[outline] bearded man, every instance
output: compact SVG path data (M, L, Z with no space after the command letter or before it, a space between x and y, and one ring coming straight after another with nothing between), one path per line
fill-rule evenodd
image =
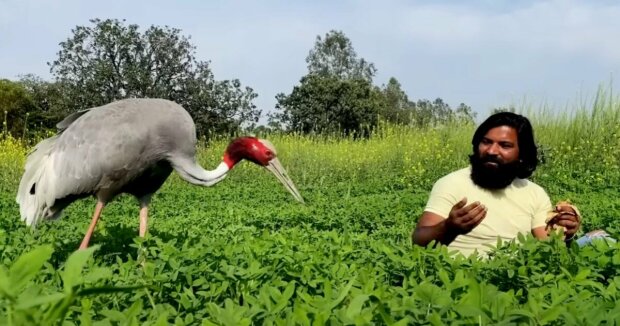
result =
M491 116L478 127L472 139L473 152L470 156L470 165L442 177L434 184L424 211L412 233L412 243L425 247L432 241L447 245L449 250L456 250L466 256L476 252L484 255L496 245L498 237L505 242L517 238L519 233L525 234L530 233L537 239L546 239L550 233L546 221L549 212L553 210L550 198L542 187L528 179L534 172L539 162L532 126L527 118L521 115L509 112L501 112ZM570 214L563 214L554 219L554 225L564 227L565 241L571 241L580 227L580 219Z

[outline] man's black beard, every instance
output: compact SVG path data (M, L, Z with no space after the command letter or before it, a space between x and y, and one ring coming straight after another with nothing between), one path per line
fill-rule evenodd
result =
M471 180L477 185L483 188L493 190L503 189L510 185L516 177L519 167L519 160L511 163L501 163L497 157L493 156L489 156L481 158L475 154L470 156L471 170ZM487 167L483 164L487 162L493 162L497 164L497 167L493 168Z

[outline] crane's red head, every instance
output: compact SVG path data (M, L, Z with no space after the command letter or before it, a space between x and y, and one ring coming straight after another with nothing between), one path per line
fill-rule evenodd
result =
M244 159L266 168L274 174L278 179L291 193L299 201L303 202L303 199L297 190L294 184L277 158L277 154L274 146L268 141L264 139L259 139L255 137L245 136L233 140L228 146L224 154L223 160L231 170L238 162Z
M242 160L247 160L262 166L267 166L271 160L276 157L276 151L270 143L255 137L241 137L232 141L228 146L224 155L224 162L231 169Z

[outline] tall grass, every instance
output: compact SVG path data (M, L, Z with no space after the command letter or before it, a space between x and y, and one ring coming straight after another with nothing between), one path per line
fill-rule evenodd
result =
M476 126L453 123L432 128L419 129L403 126L381 123L367 139L354 139L354 137L273 133L261 136L269 139L276 145L284 164L293 167L292 173L303 180L329 178L338 181L354 180L366 177L370 174L389 174L394 187L409 187L426 189L439 176L467 164L467 156L471 151L471 138ZM620 163L620 98L612 93L611 85L606 88L601 86L591 103L582 102L569 109L559 111L543 106L537 109L532 106L521 106L515 110L528 117L533 124L543 163L540 167L541 173L535 177L550 177L568 180L579 176L591 183L600 185L609 182L619 182L617 170ZM3 131L0 141L0 167L13 170L22 165L26 149L47 135L42 135L28 142L22 142ZM217 164L229 140L225 137L200 144L199 158L207 167ZM8 172L3 172L5 179Z
M620 128L620 97L613 93L611 82L608 87L600 86L593 99L589 101L584 99L572 106L568 106L563 110L554 110L547 106L543 106L536 110L532 106L520 107L517 111L525 115L531 120L542 140L550 144L567 144L574 147L587 140L603 142L608 141L617 141Z

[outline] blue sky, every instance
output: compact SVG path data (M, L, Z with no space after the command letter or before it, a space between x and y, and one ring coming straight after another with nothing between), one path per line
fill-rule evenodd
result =
M216 80L239 78L243 84L251 87L260 95L255 102L265 113L273 109L277 92L289 93L307 71L305 59L316 38L332 29L341 30L350 38L358 55L375 64L378 71L374 81L378 85L386 84L390 77L397 77L411 100L442 98L453 107L464 101L484 118L493 107L525 102L537 107L545 102L558 111L579 104L582 99L591 99L600 85L620 76L620 3L611 1L403 1L393 0L371 1L151 1L0 0L0 78L16 79L19 74L32 73L51 80L46 62L54 60L59 49L58 43L67 39L76 25L87 25L90 18L116 18L145 27L152 25L166 25L181 29L183 34L190 36L198 59L210 61Z

